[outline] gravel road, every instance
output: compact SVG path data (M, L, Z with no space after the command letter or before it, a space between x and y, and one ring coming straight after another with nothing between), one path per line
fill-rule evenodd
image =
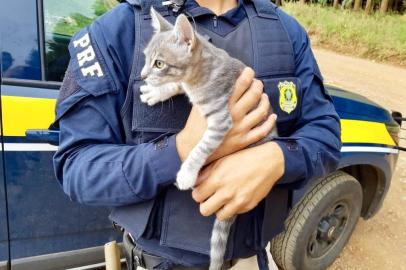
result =
M397 270L406 269L406 153L401 153L395 173L392 179L392 183L383 206L376 216L367 221L360 220L349 242L341 255L328 270ZM362 94L386 108L399 111L406 115L406 69L384 64L376 63L371 61L338 54L333 52L320 49L315 49L314 51L322 73L326 82L342 87L348 90ZM233 270L248 270L257 269L255 258L250 258L239 263ZM406 137L406 132L403 131L403 137ZM406 140L402 143L406 147Z

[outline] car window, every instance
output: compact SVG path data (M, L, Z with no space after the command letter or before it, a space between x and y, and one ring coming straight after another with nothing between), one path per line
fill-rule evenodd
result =
M36 0L2 0L0 7L0 41L1 65L2 77L7 78L20 79L41 80L40 58L38 38L38 34Z
M62 81L66 69L69 61L68 46L70 39L74 33L88 25L94 20L112 8L117 4L117 0L43 0L44 10L45 45L46 60L45 62L46 70L46 81Z

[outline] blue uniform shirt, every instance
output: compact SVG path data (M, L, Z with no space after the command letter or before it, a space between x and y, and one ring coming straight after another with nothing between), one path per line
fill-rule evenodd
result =
M157 196L160 191L173 184L181 164L176 148L174 134L164 140L158 140L132 145L125 144L124 129L121 119L122 106L125 98L132 64L134 45L139 37L135 32L133 8L128 3L123 3L74 36L70 45L71 63L62 87L65 93L60 99L56 110L60 128L60 146L54 157L55 173L65 192L72 200L89 205L116 206L130 205L149 200ZM334 171L340 158L340 131L339 120L329 96L325 93L320 72L310 47L309 39L303 28L292 18L278 8L277 14L288 34L293 47L295 63L295 76L300 79L302 91L300 115L297 121L291 123L293 131L289 138L281 138L276 140L285 155L285 174L277 183L288 188L298 188L308 181ZM186 10L198 21L219 34L227 33L235 27L246 15L240 3L238 7L218 17L192 0L186 2ZM84 64L86 57L79 54L85 50L90 54L94 52L95 57Z

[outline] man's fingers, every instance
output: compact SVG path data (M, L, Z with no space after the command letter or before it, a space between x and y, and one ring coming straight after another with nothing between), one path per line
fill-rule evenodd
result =
M261 81L254 79L251 86L243 95L237 102L231 110L232 114L234 112L238 114L239 117L242 117L252 110L257 106L260 101L263 91L263 85Z
M247 114L243 120L243 126L249 130L256 126L260 124L268 118L269 114L270 104L268 96L266 94L262 94L261 100L257 107L252 111Z
M246 136L247 144L248 145L255 143L262 139L266 137L276 125L277 114L271 114L266 121L259 126L254 128L250 130Z
M203 202L208 198L214 194L216 192L217 186L214 182L213 178L209 178L209 176L203 176L206 178L199 180L198 181L202 182L197 186L195 187L192 193L192 197L195 201L199 203Z
M199 185L209 177L212 170L213 164L209 164L201 170L199 174L197 179L195 187Z
M217 212L226 203L231 199L227 191L218 190L217 192L204 202L200 204L200 211L203 216L209 216Z
M230 103L231 105L235 104L249 87L250 87L255 76L255 73L252 68L246 67L242 72L238 79L236 80L235 87L234 91L230 98Z
M224 221L229 219L236 215L238 210L238 205L234 203L231 201L223 206L218 212L217 210L216 216L218 220Z

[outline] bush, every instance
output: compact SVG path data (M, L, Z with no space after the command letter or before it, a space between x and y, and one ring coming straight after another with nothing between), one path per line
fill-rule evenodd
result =
M307 30L311 38L314 45L325 47L346 53L378 60L393 62L401 65L406 66L406 15L388 14L384 15L379 13L368 15L363 12L356 12L348 10L335 9L331 7L323 7L319 5L302 5L291 2L287 2L281 7L288 13L295 17Z

